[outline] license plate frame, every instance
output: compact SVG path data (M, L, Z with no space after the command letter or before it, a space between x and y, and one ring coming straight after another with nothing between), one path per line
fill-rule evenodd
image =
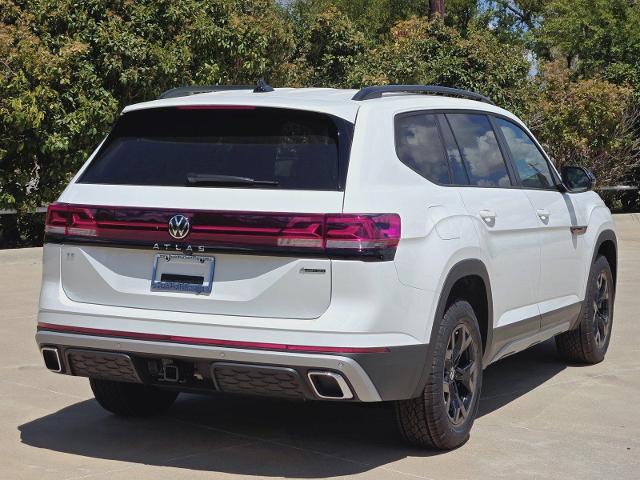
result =
M199 295L207 295L212 292L215 267L215 257L211 256L160 253L154 256L153 267L151 279L151 291L182 293L189 293ZM162 275L167 275L177 277L186 275L195 278L202 277L202 284L173 281L162 281Z

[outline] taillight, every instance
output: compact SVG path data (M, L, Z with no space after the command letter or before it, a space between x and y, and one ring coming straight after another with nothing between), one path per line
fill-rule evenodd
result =
M97 224L94 217L94 209L90 207L76 206L59 203L54 203L49 205L45 224L45 233L49 236L60 236L97 237Z
M68 213L68 206L64 204L53 203L48 206L45 224L45 234L50 235L67 235Z
M400 217L396 214L308 214L204 211L173 211L127 207L90 206L53 203L48 208L45 230L47 241L90 242L128 246L157 247L163 250L168 248L180 250L189 246L192 251L198 252L231 250L249 253L286 253L317 256L360 258L379 260L393 259L400 237ZM185 216L189 222L188 234L184 238L176 239L171 236L168 223L174 215Z
M400 216L395 214L363 215L342 214L338 215L327 215L326 220L325 246L327 253L331 256L349 256L355 253L365 256L392 258L400 239Z

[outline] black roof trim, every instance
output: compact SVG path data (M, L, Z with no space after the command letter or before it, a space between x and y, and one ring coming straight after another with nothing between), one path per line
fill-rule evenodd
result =
M414 93L419 94L423 93L432 94L438 94L448 96L457 96L494 105L496 104L487 97L475 92L455 88L431 85L386 85L382 86L371 86L365 87L358 91L351 100L360 101L378 98L382 97L386 93Z
M253 93L266 93L274 91L274 88L270 85L263 80L265 79L259 79L256 84L256 86L253 91Z
M173 88L162 93L157 99L162 99L173 98L205 93L221 91L244 90L252 90L254 87L247 85L195 85L193 86L186 86Z
M264 81L264 79L259 79L256 83L255 88L248 85L199 85L179 87L168 90L162 93L157 99L162 99L173 98L205 93L223 91L246 90L251 90L255 93L262 93L275 91L273 87Z

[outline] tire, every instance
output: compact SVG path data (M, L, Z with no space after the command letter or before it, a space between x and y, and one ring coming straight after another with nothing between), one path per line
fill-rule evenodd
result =
M611 268L605 256L598 256L592 266L590 271L586 293L580 315L580 322L575 329L555 336L557 350L560 356L567 361L588 364L595 364L603 361L609 345L611 334L613 318L613 306L615 294Z
M90 385L96 400L106 410L116 415L130 417L148 417L160 414L168 409L174 402L179 392L161 389L147 385L103 380L91 378Z
M430 372L421 397L395 402L396 415L400 433L408 443L422 447L449 450L459 447L467 441L478 410L482 381L482 341L475 312L467 301L457 300L447 310L436 334ZM467 345L458 359L458 368L452 368L452 355L455 359L455 348L462 344ZM459 400L464 408L456 410L456 405ZM466 375L459 374L466 369Z

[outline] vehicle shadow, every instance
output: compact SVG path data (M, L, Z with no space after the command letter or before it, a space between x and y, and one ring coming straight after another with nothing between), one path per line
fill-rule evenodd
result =
M554 340L550 339L515 355L503 359L491 365L485 370L483 378L483 388L478 417L489 414L540 386L555 376L567 367L567 363L558 358Z
M401 443L395 426L393 405L389 404L296 403L220 395L203 396L183 395L167 415L153 419L122 419L107 414L92 400L82 401L51 414L19 426L23 443L34 447L89 457L160 466L255 476L312 478L337 476L361 473L406 457L432 456L442 453L409 447ZM566 367L556 359L554 343L547 342L497 363L486 370L479 416L489 414L543 384Z

